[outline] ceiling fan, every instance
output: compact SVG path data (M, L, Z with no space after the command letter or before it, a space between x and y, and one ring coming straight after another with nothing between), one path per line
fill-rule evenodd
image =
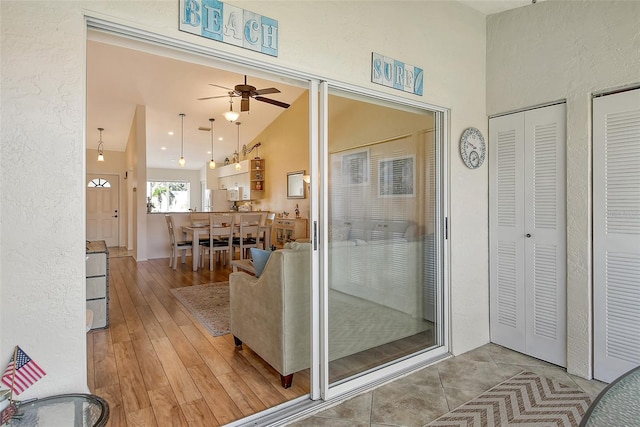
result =
M267 94L280 93L279 89L272 87L270 88L258 89L254 86L247 84L247 77L245 74L244 79L244 84L235 85L234 89L229 88L215 84L209 84L212 86L219 87L228 90L228 94L224 95L200 98L197 100L205 100L218 98L235 97L241 97L241 112L249 111L249 104L250 98L284 108L288 108L290 104L261 96Z

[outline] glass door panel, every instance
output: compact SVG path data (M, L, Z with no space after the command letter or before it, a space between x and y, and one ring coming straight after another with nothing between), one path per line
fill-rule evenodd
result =
M328 385L334 385L442 344L442 294L439 244L440 188L438 113L331 89L328 96L327 161L328 182L327 207L328 245L327 303L328 309Z

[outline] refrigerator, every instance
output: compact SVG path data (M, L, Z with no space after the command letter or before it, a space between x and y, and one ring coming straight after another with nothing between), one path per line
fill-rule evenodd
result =
M233 203L227 200L227 190L223 190L205 189L204 211L209 212L227 212L231 210Z

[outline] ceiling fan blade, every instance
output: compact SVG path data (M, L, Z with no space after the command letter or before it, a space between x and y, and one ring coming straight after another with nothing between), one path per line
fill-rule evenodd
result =
M284 108L289 108L290 104L268 98L258 96L254 98L254 99Z
M249 100L248 98L246 98L241 99L241 112L249 111Z
M209 97L197 98L197 100L204 100L220 98L226 98L230 96L228 95L223 95L219 96L213 96Z
M278 88L270 87L272 88L267 88L256 90L253 93L253 95L262 95L267 94L280 93L280 90L276 89Z
M233 91L233 89L223 86L215 84L209 84L209 85L220 88L224 89L228 91Z

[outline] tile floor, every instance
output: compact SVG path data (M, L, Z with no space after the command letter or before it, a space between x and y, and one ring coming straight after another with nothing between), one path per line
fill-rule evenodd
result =
M607 385L596 380L590 381L568 374L565 370L556 366L493 344L488 344L459 356L448 359L358 396L290 425L298 427L315 426L349 427L360 426L378 427L387 426L423 426L460 405L476 397L495 385L524 370L528 370L559 381L566 385L575 387L594 397Z

